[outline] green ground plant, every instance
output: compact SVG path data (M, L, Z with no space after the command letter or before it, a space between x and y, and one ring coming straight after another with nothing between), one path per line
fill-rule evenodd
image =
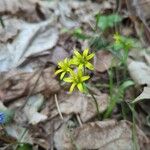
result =
M68 91L73 92L76 86L78 90L83 93L86 93L87 87L86 89L85 83L86 85L85 81L89 80L90 76L88 75L87 74L86 69L91 70L95 69L94 68L92 64L91 65L90 60L94 57L94 53L89 54L89 49L85 49L81 55L77 50L74 50L74 54L72 58L70 59L66 59L58 63L58 67L59 69L55 72L56 76L57 74L61 74L60 76L60 80L63 80L64 82L71 83L70 90Z
M61 74L60 75L60 80L64 81L66 83L70 83L71 85L69 91L71 93L76 89L77 89L82 93L86 94L90 94L93 99L95 103L98 116L99 120L100 119L100 115L97 101L95 97L90 91L88 86L86 82L90 79L90 76L88 74L88 70L94 71L94 67L90 62L92 58L93 58L95 54L93 53L89 53L89 49L87 48L85 49L84 49L83 53L79 53L79 51L78 50L74 50L74 54L72 58L71 59L67 59L67 58L62 61L61 60L58 64L58 69L55 73L55 75Z
M121 22L122 18L119 14L115 13L113 13L109 15L102 15L98 13L98 15L97 13L95 17L96 19L96 28L98 28L103 32L110 28L114 27L115 25Z
M121 105L121 110L122 118L124 119L128 119L128 117L129 111L132 117L131 121L133 122L133 137L134 149L136 150L138 149L138 145L136 137L136 120L134 115L136 112L133 106L126 102L125 99L125 94L129 87L134 86L134 82L130 79L127 68L127 62L129 55L130 50L131 50L136 47L135 46L137 41L134 39L130 37L125 36L118 32L117 28L121 22L123 18L117 13L113 13L109 15L106 15L98 14L95 16L96 22L95 28L92 27L93 34L89 35L85 34L83 30L78 28L73 30L72 32L72 36L78 39L83 41L85 40L89 40L89 47L95 52L101 49L105 49L105 50L110 52L114 55L115 59L119 60L117 65L113 68L114 59L112 62L112 67L106 72L108 72L108 76L109 82L104 84L105 85L101 84L101 89L106 88L108 88L109 92L109 105L107 109L102 116L103 119L110 118L116 106ZM120 69L123 72L122 79L119 79L119 83L118 81L114 81L115 76L118 76L120 73ZM97 108L97 112L99 112L98 107ZM86 88L88 86L84 86L86 90ZM107 37L108 35L109 33L109 38ZM88 84L84 84L82 85L86 85ZM110 31L110 33L107 32ZM95 97L92 98L95 99Z

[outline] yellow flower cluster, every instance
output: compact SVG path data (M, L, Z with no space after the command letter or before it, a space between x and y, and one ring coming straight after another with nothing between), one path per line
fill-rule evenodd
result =
M90 70L94 70L94 69L93 65L89 62L94 56L94 53L89 54L89 50L88 48L84 49L83 53L79 53L76 49L74 52L74 57L73 55L72 59L67 59L67 58L62 61L58 63L58 68L59 68L55 73L56 75L61 73L60 78L62 80L66 82L67 82L71 83L70 90L68 91L72 92L76 86L80 92L85 92L85 81L89 79L91 77L87 75L85 75L85 70L86 68ZM69 77L64 77L67 75Z
M122 36L117 33L113 35L115 36L113 37L115 42L115 46L119 47L120 48L128 51L129 50L132 48L133 48L133 43L134 43L132 39Z

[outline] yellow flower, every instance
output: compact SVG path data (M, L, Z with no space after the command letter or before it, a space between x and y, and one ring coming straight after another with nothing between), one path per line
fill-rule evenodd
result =
M78 88L80 92L85 92L84 82L90 78L90 76L83 76L83 70L82 69L78 69L78 71L76 73L72 71L71 73L70 71L70 77L69 77L62 79L66 82L72 83L72 84L69 91L72 92L73 92L74 88L77 87Z
M114 38L116 46L119 46L117 47L121 48L125 50L128 50L132 48L133 46L133 42L134 44L133 40L127 37L122 36L117 33L114 35Z
M115 33L113 38L114 38L116 44L120 44L122 41L122 40L121 36L117 33Z
M55 76L56 75L60 73L61 73L60 79L62 80L67 72L68 72L72 71L71 67L71 63L69 59L65 58L64 60L59 62L58 64L58 68L61 68L59 69L55 72Z
M90 70L94 70L94 69L93 65L89 62L94 56L94 53L88 54L89 53L89 49L88 48L84 50L82 54L80 54L76 49L74 52L75 55L72 60L71 63L78 66L79 68L80 69L84 67L88 68Z

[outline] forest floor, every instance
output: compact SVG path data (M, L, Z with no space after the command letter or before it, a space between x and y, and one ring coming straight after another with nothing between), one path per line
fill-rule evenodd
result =
M93 150L148 150L150 145L150 50L150 25L148 21L150 18L150 1L144 0L131 1L105 0L18 0L0 0L0 150Z

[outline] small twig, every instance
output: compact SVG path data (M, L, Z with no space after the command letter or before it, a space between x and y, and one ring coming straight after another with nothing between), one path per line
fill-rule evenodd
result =
M76 117L81 128L83 126L82 122L80 118L79 114L76 114Z
M44 68L45 67L42 67L39 72L37 79L34 84L33 87L28 94L26 98L26 99L25 103L19 108L22 109L27 103L29 98L32 94L37 85L40 78L43 72ZM38 74L35 74L38 72L35 72L32 77L33 77ZM31 80L31 79L30 78L30 80Z
M58 102L57 95L55 93L54 97L57 109L61 119L63 120L64 119L60 110L60 108Z

